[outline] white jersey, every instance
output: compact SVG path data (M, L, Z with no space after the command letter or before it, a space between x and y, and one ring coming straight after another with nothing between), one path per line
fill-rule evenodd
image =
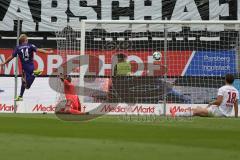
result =
M232 111L234 106L234 104L239 98L239 93L238 91L234 86L230 85L224 85L223 87L219 88L218 92L218 96L223 96L223 100L221 104L219 106L219 110L226 116L231 116Z

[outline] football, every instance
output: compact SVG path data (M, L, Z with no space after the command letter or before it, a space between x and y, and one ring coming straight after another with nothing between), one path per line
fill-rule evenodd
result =
M153 59L156 60L160 61L162 57L162 56L161 52L156 51L156 52L153 53Z

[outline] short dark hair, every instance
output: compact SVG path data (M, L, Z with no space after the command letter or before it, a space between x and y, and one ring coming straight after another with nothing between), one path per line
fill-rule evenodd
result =
M120 61L124 61L127 57L125 54L121 53L117 54L118 63Z
M68 75L66 78L67 81L70 82L72 81L71 76Z
M234 80L234 75L230 74L226 74L225 79L225 81L229 84L233 84Z

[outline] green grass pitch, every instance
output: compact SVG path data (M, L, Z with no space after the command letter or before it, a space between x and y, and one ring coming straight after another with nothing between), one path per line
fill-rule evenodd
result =
M73 160L146 160L174 159L183 160L189 159L200 160L240 159L240 119L208 118L179 119L177 120L163 118L153 122L127 121L120 120L119 117L114 117L104 116L88 122L67 122L59 120L54 115L28 114L0 114L0 159L5 160Z

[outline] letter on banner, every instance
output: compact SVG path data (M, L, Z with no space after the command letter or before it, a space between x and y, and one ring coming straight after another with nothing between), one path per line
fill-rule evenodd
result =
M11 2L9 6L8 10L3 20L0 24L0 30L9 31L13 31L14 29L14 20L17 20L18 18L23 21L22 24L22 31L35 31L35 27L36 25L33 20L32 17L28 4L28 0L11 0ZM16 12L19 10L21 12Z
M79 18L79 16L84 17L86 17L88 19L93 19L93 20L97 19L97 14L92 7L80 6L80 0L74 0L70 2L70 8L71 12L77 17L70 17L70 26L74 29L79 29L79 28L81 25ZM87 2L87 6L97 6L97 0L84 0ZM94 28L95 25L91 24L91 25L86 26L86 30L90 30Z
M112 2L116 0L102 0L102 5L101 12L103 21L104 20L111 20L112 18ZM129 25L125 24L108 24L106 25L102 25L104 29L108 32L121 32L127 30L127 29ZM119 2L119 7L129 7L130 5L130 0L117 0ZM128 16L124 17L125 16L120 16L119 19L122 20L127 19L128 21L129 17Z
M177 1L174 8L171 20L201 20L201 17L197 7L194 0L177 0ZM177 28L175 24L174 26L169 26L172 27L168 30L171 31L181 31L182 29L183 28L179 25ZM194 28L192 24L191 30L199 30L204 26L194 25Z
M48 55L47 62L47 74L50 75L53 73L53 69L55 69L59 68L59 67L63 62L63 60L61 56L59 55ZM59 73L60 73L60 71L56 71Z
M229 5L228 3L222 4L220 6L219 1L220 0L209 0L209 15L210 13L209 17L211 17L208 19L213 20L219 20L220 16L229 16ZM211 31L223 31L224 29L224 25L208 25L208 30Z
M67 8L67 1L65 0L55 0L56 2L56 6L52 6L52 0L44 0L43 2L42 0L41 12L41 21L39 24L39 31L60 31L64 29L67 25L67 16L65 12L66 12Z
M145 20L143 19L147 16L148 18L150 15L151 19L152 20L162 20L162 0L152 0L151 2L151 6L145 6L145 1L143 0L138 1L136 0L134 6L134 14L135 20ZM133 25L133 30L137 32L139 31L143 31L143 32L147 30L154 31L163 31L163 25L155 24L154 25L150 25L149 28L145 28L148 26L144 25Z

